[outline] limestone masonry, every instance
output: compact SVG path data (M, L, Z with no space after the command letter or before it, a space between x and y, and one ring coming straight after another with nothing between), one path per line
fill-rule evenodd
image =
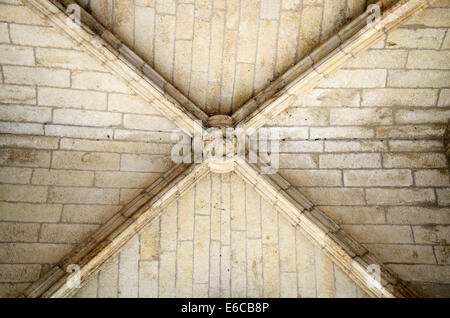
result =
M448 156L450 107L450 1L292 0L0 0L0 297L279 297L450 297L450 184ZM197 128L220 125L240 128L279 128L279 172L274 175L258 175L258 165L242 162L226 168L204 164L177 165L171 160L172 132L183 127L189 135ZM72 291L65 286L68 264L79 264L83 288ZM83 8L80 28L66 26L66 7L76 2ZM381 4L382 30L367 28L368 4ZM381 265L381 286L372 290L368 285L368 264Z

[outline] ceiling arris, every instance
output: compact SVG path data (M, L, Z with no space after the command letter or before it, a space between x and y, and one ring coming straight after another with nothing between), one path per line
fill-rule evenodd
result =
M142 77L143 63L124 46L77 46L16 0L0 4L0 56L1 148L0 189L0 290L2 296L15 296L41 276L26 295L73 295L62 285L65 265L78 259L83 265L83 281L93 276L77 296L100 297L236 296L299 297L367 296L365 263L373 261L372 253L411 287L424 296L447 296L449 292L449 174L442 137L450 117L448 53L449 0L437 1L395 30L390 30L367 52L343 66L335 75L327 75L352 54L346 51L382 34L365 30L337 50L312 64L311 71L326 77L311 93L294 95L295 90L288 91L290 108L270 120L265 127L281 127L280 154L280 176L264 177L248 163L237 163L236 174L211 174L207 164L174 167L169 157L172 146L171 132L178 124L186 125L199 115L205 123L206 116L170 86L170 82L208 114L234 114L244 103L365 10L373 1L345 0L160 1L156 0L114 1L90 0L77 2L166 79L162 87ZM414 295L383 266L383 287L374 291L372 296ZM62 15L48 19L74 40L92 38L91 34L64 29ZM400 0L396 8L403 14L427 5L419 1ZM250 126L268 122L260 108L245 121ZM267 105L267 115L286 108L275 102ZM52 2L34 1L34 6L54 10ZM402 15L386 14L385 20L395 25ZM85 53L101 58L103 66ZM95 230L114 214L100 231ZM381 1L386 7L397 1ZM167 119L160 116L167 106ZM106 259L109 263L97 274ZM151 220L143 232L137 232Z
M263 0L242 1L238 0L217 1L209 0L184 1L168 0L146 0L140 1L124 0L77 1L121 40L136 52L149 64L208 114L231 114L268 84L309 53L321 43L329 39L344 25L363 12L366 6L366 0L332 0L310 1L288 0L281 1Z
M134 239L77 293L74 297L181 297L185 298L220 297L368 297L347 275L328 258L320 248L316 247L279 212L247 183L234 173L224 175L212 174L206 177L177 201L171 204L163 214Z
M448 93L450 84L448 35L450 6L449 1L438 1L390 33L367 51L322 82L308 94L299 96L293 106L269 122L266 127L279 127L283 132L283 139L280 144L280 174L381 260L424 295L433 296L448 296L450 291L449 282L449 226L450 222L448 165L442 140L450 117Z
M125 85L110 73L96 60L18 1L0 3L0 61L2 73L0 88L0 183L0 273L0 293L1 297L17 295L46 272L78 244L93 233L113 215L172 166L170 152L172 147L171 130L177 127L160 115L155 108L136 95Z

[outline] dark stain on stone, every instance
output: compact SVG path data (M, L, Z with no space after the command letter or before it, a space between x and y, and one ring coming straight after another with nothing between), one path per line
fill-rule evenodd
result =
M434 230L436 225L437 224L430 223L429 224L425 224L421 225L422 228L428 230Z
M18 163L22 164L35 162L37 160L36 156L37 157L35 152L31 150L9 150L7 156L7 161L8 161L12 163Z

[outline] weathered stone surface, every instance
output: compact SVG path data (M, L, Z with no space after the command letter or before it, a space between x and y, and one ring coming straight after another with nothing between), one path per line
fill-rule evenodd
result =
M445 124L446 110L422 109L413 112L409 109L398 109L389 107L435 107L438 90L429 87L443 87L447 77L445 72L435 72L431 68L437 64L422 65L426 69L417 70L414 61L417 57L412 54L409 66L414 68L411 72L402 70L385 70L392 67L400 68L405 60L404 50L390 52L388 42L387 47L382 50L385 56L398 56L392 59L383 59L378 56L371 57L372 65L365 68L376 68L373 70L359 69L357 62L353 65L356 69L341 71L341 75L354 75L349 81L338 77L327 79L329 85L339 87L338 91L347 97L334 103L330 94L334 89L325 88L318 96L311 98L311 105L302 106L295 113L300 120L306 119L311 128L303 127L302 133L288 142L282 141L282 151L289 152L290 157L283 154L284 160L283 165L287 168L314 168L314 170L299 171L297 185L303 187L301 191L308 194L317 203L332 206L346 206L356 204L355 208L368 204L374 206L379 202L378 198L382 197L382 205L389 204L385 211L389 212L393 204L397 205L448 204L448 189L444 188L433 189L437 187L448 186L448 177L437 176L437 170L429 170L425 168L446 168L437 153L443 151L434 143L420 143L421 150L416 149L416 154L420 151L435 151L422 158L414 158L403 153L384 154L390 151L403 152L411 146L403 141L393 143L382 140L371 140L375 137L384 138L385 134L391 136L396 133L400 138L409 133L408 138L412 139L414 135L424 138L438 136L442 129L435 124ZM264 214L257 206L259 201L252 191L255 184L250 181L253 186L244 186L242 195L234 196L234 187L230 186L229 196L225 195L226 200L230 200L231 215L224 214L224 222L217 221L222 217L221 203L223 199L218 196L217 183L212 182L212 189L197 188L192 200L192 213L186 213L187 225L192 224L192 230L180 229L182 222L171 213L164 214L161 223L161 237L157 239L160 245L151 247L151 268L141 272L137 268L139 256L146 248L134 246L133 257L126 259L124 264L130 271L124 277L124 269L118 268L119 286L119 295L140 295L155 296L155 288L160 296L177 296L178 283L175 278L178 270L177 261L181 242L193 248L192 254L179 255L189 264L195 264L195 259L204 272L209 272L209 281L205 282L199 274L195 274L196 267L191 269L194 273L194 283L190 293L188 285L180 288L180 293L200 297L223 295L231 296L235 295L250 296L266 294L261 288L261 283L265 278L267 266L258 262L260 258L263 262L265 244L280 244L278 267L270 265L274 268L279 268L282 273L277 270L271 274L275 281L267 295L293 296L302 295L295 283L299 274L295 272L299 268L291 267L297 260L283 248L297 244L295 240L272 235L268 238L264 238L264 222L258 218ZM28 147L53 150L59 147L64 150L87 151L86 154L96 154L104 155L109 166L106 168L100 164L86 165L82 163L76 163L80 158L74 155L72 159L52 156L62 151L49 152L47 167L56 165L58 170L46 173L44 169L35 170L31 182L44 185L50 185L48 200L61 202L73 208L88 203L117 208L118 204L126 203L141 190L133 188L144 188L146 177L155 176L154 172L162 172L170 167L162 145L157 151L160 157L152 156L151 144L147 146L130 143L109 143L76 141L72 143L71 139L66 138L56 143L56 146L37 146L28 141L21 144L28 144ZM39 62L50 69L55 66L77 70L72 72L70 85L80 91L86 92L99 97L98 104L90 99L77 101L67 97L61 97L61 103L69 103L63 108L87 108L103 112L86 111L81 115L82 111L74 109L52 109L53 117L42 121L52 120L60 126L71 125L72 132L65 130L68 138L84 138L91 133L90 139L105 139L116 138L116 128L138 129L145 132L150 126L169 130L170 126L158 121L161 117L154 117L153 109L147 109L135 99L133 105L128 109L122 105L129 91L122 82L117 82L105 72L86 72L85 68L96 67L92 64L77 65L77 53L71 51L74 55L73 64L64 63L62 51L49 48L48 59L38 54ZM243 102L255 93L254 82L256 67L253 63L258 54L257 36L246 42L242 34L245 24L258 23L258 17L252 22L252 15L242 19L237 18L236 23L229 22L227 17L233 17L233 8L237 17L248 9L248 4L240 8L238 3L227 3L226 20L220 20L225 14L215 12L215 8L225 8L225 3L212 4L207 2L195 4L195 19L191 22L201 31L193 33L194 70L192 91L188 94L203 94L208 107L222 107L221 103L214 103L210 98L220 96L219 72L220 40L215 43L207 42L206 38L212 35L219 39L219 34L232 33L233 29L223 30L221 24L240 31L235 33L238 56L230 57L247 63L235 65L237 73L236 86L242 91L234 93L234 107L238 108L241 97ZM158 65L166 64L161 71L169 79L173 79L173 58L163 59L161 52L173 57L177 46L176 25L179 12L173 2L164 3L136 1L137 6L147 5L154 9L147 11L155 16L156 27L168 26L168 39L162 37L160 32L155 32L159 38L156 49L162 49L156 54ZM280 54L273 56L283 59L271 65L278 71L291 63L284 61L295 60L301 53L283 45L295 41L295 31L302 32L303 26L298 25L300 15L294 11L300 9L299 4L283 2L282 7L280 40L276 49ZM324 255L315 255L318 260L320 277L315 279L315 296L331 296L349 293L352 287L342 276L336 276L334 266ZM132 21L135 20L136 10L129 10L132 6L131 2L122 2L113 8L104 8L113 19L109 22L103 17L106 26L109 23L115 24L115 31L127 44L138 43L134 37L138 38ZM321 33L322 40L332 34L333 26L343 23L345 15L333 16L331 8L342 6L344 1L333 3L326 1L315 7L319 13L324 8L324 15L327 19ZM8 66L5 81L17 84L30 84L49 85L52 79L38 78L32 72L22 79L11 72L17 66ZM368 100L364 108L360 108L364 103L364 90L371 91L373 86L377 88L372 91L385 90L390 94L404 94L409 95L403 99L395 97L378 100L374 98ZM93 281L89 282L84 292L79 295L94 296L99 295L100 279L95 277ZM31 124L14 123L4 128L7 133L22 133L31 131ZM421 240L430 244L437 244L429 236L437 231L424 230L418 227L413 229ZM156 286L156 274L163 278L151 292L137 284L140 274L152 286ZM292 222L298 222L295 215L301 208L297 205L291 203L283 207L291 214L287 217ZM58 229L51 237L43 232L46 240L55 239L57 243L62 243L66 239L70 241L71 237L61 237ZM320 140L297 140L309 138L325 138L348 139L339 144L334 144ZM6 181L25 183L30 182L26 177L15 179L10 177L11 170L5 175ZM201 219L200 223L208 226L210 230L209 235L202 235L197 222ZM86 126L97 126L89 131L85 130L77 135L72 130L81 124L80 131ZM35 134L47 134L50 129L35 125ZM415 97L413 87L424 86L422 97ZM401 261L408 261L406 248L398 253ZM418 257L425 262L432 261L428 257L429 249ZM297 122L286 119L279 122L280 125L284 123L294 128ZM17 101L17 91L8 91L6 97L13 96L13 103ZM61 107L58 100L54 101L48 100L48 107ZM425 83L418 83L413 77L418 74L425 77ZM322 231L328 228L323 224L317 224L319 231L314 235L323 235ZM436 238L440 240L447 235L443 226ZM372 220L381 226L380 211L376 210L378 214ZM219 54L203 54L202 46L211 50ZM385 83L406 88L388 90ZM327 67L334 68L328 64L319 66L320 71L328 72ZM218 261L219 250L224 254L224 265ZM351 138L371 139L363 142L347 140ZM75 180L67 181L71 173L80 177ZM186 241L176 242L183 231ZM8 164L12 163L10 152L4 162ZM352 3L348 8L354 14L356 4ZM262 117L260 121L253 121L257 125L261 125L266 119ZM264 11L267 19L268 13L261 2L257 1ZM381 187L361 191L364 186ZM130 81L135 74L125 71ZM106 103L103 97L108 94L108 108L105 109ZM408 188L413 185L424 186L429 188ZM209 60L212 62L200 65L199 61L202 56L202 62ZM392 128L399 123L412 125ZM218 272L219 268L225 271L231 270L231 274ZM130 172L102 171L123 169ZM362 295L357 288L353 288L354 294ZM232 282L227 287L221 285L228 280ZM292 32L287 32L293 25L298 27ZM430 24L430 19L426 17L424 25ZM211 198L210 208L204 203ZM296 98L288 99L286 105L290 104ZM111 86L104 86L109 77ZM246 210L243 217L238 218L242 213L242 208ZM206 247L201 245L202 241L209 242ZM115 102L113 96L122 96L122 101L119 97ZM244 249L252 252L241 255ZM61 81L57 85L67 85L65 81ZM275 110L277 107L275 103L269 108ZM88 188L93 185L105 189ZM303 5L311 5L310 1L305 1ZM272 232L278 228L265 228ZM429 162L436 162L438 164L429 166ZM33 96L26 101L33 103ZM124 282L129 278L130 287ZM33 68L33 72L38 72L40 68ZM322 107L316 110L306 107ZM121 52L132 53L123 48ZM380 244L377 237L373 243ZM227 94L221 94L226 98L231 99ZM82 197L87 202L82 202L78 197ZM107 130L102 130L106 126L112 126ZM112 157L107 157L106 152L111 153ZM329 173L331 177L325 177L325 172ZM152 52L147 54L153 58L153 47ZM26 163L27 168L35 165ZM366 207L366 214L372 206ZM373 222L363 226L371 227ZM189 273L189 266L183 270ZM47 230L55 225L47 225ZM149 236L149 240L153 240L154 235ZM128 9L129 14L122 16ZM111 296L115 293L112 286ZM239 85L244 79L245 85ZM79 222L87 216L81 216ZM356 228L358 223L350 225ZM295 249L298 258L299 249ZM239 272L233 274L233 268ZM398 84L401 79L405 84ZM113 195L119 199L112 200ZM37 48L38 53L44 50ZM220 188L226 187L224 182ZM274 264L278 261L274 256ZM399 240L407 239L400 236ZM329 47L330 42L323 47ZM296 154L301 151L301 157ZM237 198L237 204L232 202ZM248 236L253 240L248 242ZM219 239L222 245L219 249ZM209 266L203 264L209 261ZM315 57L320 56L316 51ZM335 285L330 284L334 279ZM139 59L132 58L139 63ZM177 238L172 241L172 236ZM212 16L212 22L208 21ZM186 35L185 41L189 41ZM248 54L250 50L254 54ZM95 180L91 179L95 174ZM225 210L228 204L224 204ZM361 231L362 235L367 231ZM71 163L74 158L75 164ZM250 24L249 29L253 30Z

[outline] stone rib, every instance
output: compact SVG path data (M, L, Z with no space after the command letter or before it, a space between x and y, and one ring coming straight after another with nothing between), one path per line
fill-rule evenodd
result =
M306 92L357 54L368 48L384 34L401 23L414 13L426 7L432 1L401 0L392 8L384 11L380 31L365 26L368 13L363 14L264 90L233 115L234 124L245 129L261 127L271 118L294 103L297 94ZM69 297L77 290L68 289L65 283L69 274L64 270L68 264L77 264L81 267L82 283L98 272L103 264L143 227L159 216L163 207L177 198L209 172L208 165L202 164L188 167L181 165L171 170L112 218L91 237L23 293L27 297ZM260 174L257 166L237 161L236 172L254 187L256 191L264 196L308 237L322 248L338 265L370 295L381 297L412 297L417 295L406 288L404 284L382 266L382 288L368 289L367 282L369 275L366 271L367 265L378 263L374 257L348 235L335 223L279 175L268 176ZM117 76L128 82L130 87L165 114L168 118L191 133L195 128L194 121L197 117L205 123L209 117L200 110L198 114L191 104L183 105L193 112L188 114L176 100L184 98L183 94L175 98L167 95L173 88L129 49L121 43L82 9L82 29L70 29L66 23L65 7L55 0L30 0L25 2L82 46L92 55L101 60L103 64ZM74 2L63 0L65 6Z
M119 252L123 246L141 230L161 215L163 209L176 200L210 172L207 164L182 164L171 169L162 176L151 186L139 195L102 226L88 239L79 245L46 274L24 291L23 297L41 297L45 298L60 297L71 297L78 289L68 287L66 283L70 274L65 271L70 264L75 264L80 267L81 285L85 284L90 278L99 272L107 260Z
M365 12L324 43L264 89L232 115L235 125L246 130L251 128L256 129L262 127L271 119L295 103L298 94L304 94L316 87L319 82L328 77L350 60L370 47L385 34L398 26L415 13L427 7L433 0L400 0L390 8L385 8L382 1L377 2L382 12L379 30L367 25L367 20L370 12Z
M89 54L99 60L103 66L125 82L130 89L134 91L150 104L154 106L162 115L190 134L193 134L194 128L199 125L194 121L199 120L205 124L209 116L205 113L148 65L136 54L99 23L88 13L79 6L81 14L79 27L70 27L67 22L66 8L72 4L77 4L72 0L28 0L22 2L46 20L58 30L64 33Z
M278 174L270 175L262 175L258 166L239 159L236 169L236 173L254 188L256 192L272 203L275 208L286 217L289 222L319 247L350 277L366 292L373 297L417 297L416 293L407 288L405 284L390 271L360 244L344 231L332 220ZM372 264L380 265L381 272L381 287L370 288L367 283L371 276L366 267Z

